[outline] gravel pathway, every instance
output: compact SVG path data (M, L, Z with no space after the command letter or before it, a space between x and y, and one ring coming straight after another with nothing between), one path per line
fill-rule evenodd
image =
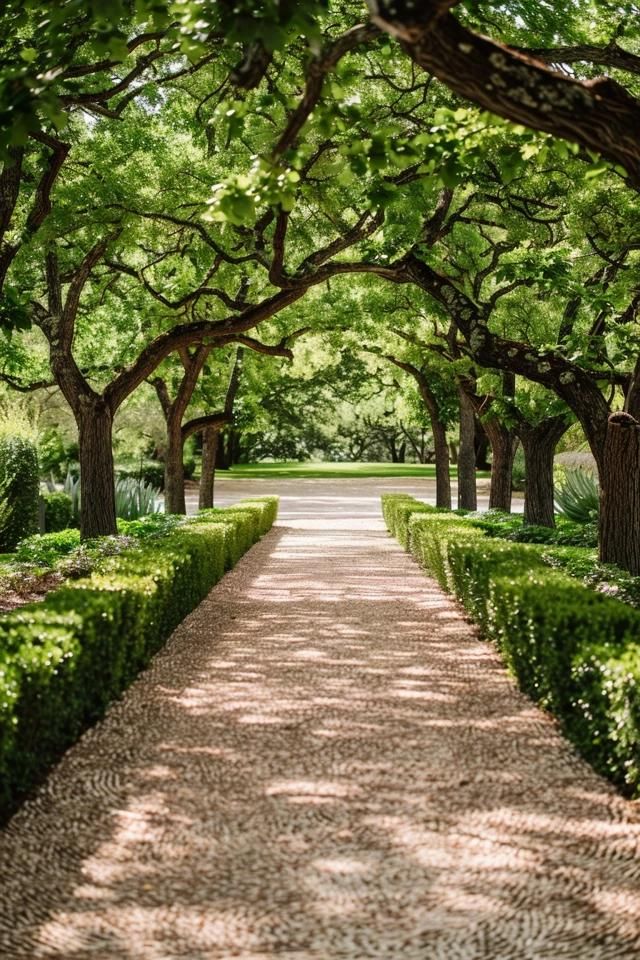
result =
M351 502L320 493L289 504L279 525L252 551L178 630L150 669L68 755L0 837L0 957L4 960L178 960L270 960L279 956L293 960L476 960L630 960L640 955L640 810L620 798L572 752L551 721L517 691L488 644L480 642L458 611L384 532L376 503L353 488Z

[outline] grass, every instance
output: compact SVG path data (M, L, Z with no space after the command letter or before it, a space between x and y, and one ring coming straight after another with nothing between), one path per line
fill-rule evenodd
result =
M236 479L336 479L393 478L412 477L424 479L435 479L435 465L412 464L329 462L276 462L274 463L257 463L236 465L227 471L223 471L220 475ZM452 465L451 474L454 480L457 474L456 468ZM478 473L478 477L487 477L489 473Z

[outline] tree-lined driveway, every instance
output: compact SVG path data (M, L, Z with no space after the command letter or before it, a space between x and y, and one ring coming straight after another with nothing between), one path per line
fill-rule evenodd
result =
M248 496L277 495L280 499L280 519L284 520L312 509L321 513L331 512L333 503L337 512L342 516L370 517L378 521L380 517L380 496L386 492L402 492L433 504L436 502L436 481L431 478L400 477L378 478L309 478L239 479L226 472L218 472L215 483L215 503L220 506L227 505ZM478 497L478 509L488 509L490 479L479 479L477 483ZM187 511L194 514L198 507L198 492L196 483L187 483L186 493ZM514 493L513 510L521 513L523 507L522 493ZM457 493L457 481L452 479L452 500L455 508Z
M22 809L0 839L0 956L9 960L183 960L330 960L426 960L636 960L640 955L640 819L636 806L622 799L578 758L550 720L519 693L492 650L385 532L368 484L345 499L317 487L313 497L284 498L282 519L180 627L150 669L64 759L36 798Z

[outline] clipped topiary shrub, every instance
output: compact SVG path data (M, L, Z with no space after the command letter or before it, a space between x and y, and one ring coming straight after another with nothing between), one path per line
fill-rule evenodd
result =
M0 491L2 506L0 513L0 552L12 551L20 540L38 531L39 466L35 443L26 436L0 432Z
M49 492L42 495L44 503L45 525L45 532L48 533L58 532L74 526L73 507L73 503L70 496L62 492Z
M549 560L582 576L595 565L595 553L582 548L520 543L498 536L503 527L508 534L513 526L510 517L492 516L462 520L451 513L424 510L418 500L414 511L406 497L384 504L386 521L402 531L402 516L409 514L409 546L413 555L446 591L454 593L484 632L498 647L523 690L558 717L566 734L595 768L632 794L640 791L640 611L588 587L558 568L550 569ZM627 579L619 584L621 596L635 586Z
M109 702L122 692L173 631L222 576L229 557L239 558L241 542L248 548L269 526L277 512L277 498L271 497L201 514L191 521L168 522L158 516L127 524L144 536L137 545L117 555L104 557L89 577L62 586L39 604L26 606L0 618L0 820L6 817L49 767L89 724L101 717ZM71 551L80 538L77 529L28 539L23 546L29 556L39 548L41 562Z

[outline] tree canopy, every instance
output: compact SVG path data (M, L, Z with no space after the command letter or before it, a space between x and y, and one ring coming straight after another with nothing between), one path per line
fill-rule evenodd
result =
M79 425L81 471L105 509L85 523L85 532L107 531L115 522L108 479L113 463L95 453L110 448L114 416L132 394L152 381L180 421L214 417L223 391L214 360L241 345L251 352L237 415L265 424L268 412L308 404L349 382L358 419L359 378L397 392L401 417L428 418L435 435L456 419L463 394L485 414L522 433L558 418L579 420L596 459L606 506L618 440L640 415L640 368L637 201L640 178L638 6L583 0L574 4L410 2L214 2L210 0L56 0L46 5L8 0L0 14L0 207L1 375L9 388L24 391L57 384ZM305 355L313 377L297 379L285 359ZM640 503L637 536L625 565L640 567ZM603 556L620 558L613 538L610 550L604 509Z

